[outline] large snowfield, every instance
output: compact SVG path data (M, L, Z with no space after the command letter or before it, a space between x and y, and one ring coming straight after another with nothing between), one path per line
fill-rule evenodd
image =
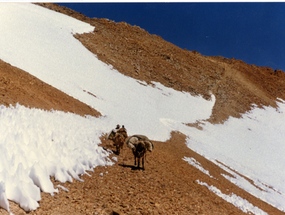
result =
M285 102L280 100L278 109L267 107L262 109L254 108L240 119L231 118L223 124L213 125L204 121L210 117L215 100L214 95L209 102L201 97L193 97L189 93L176 91L157 83L152 86L123 75L109 66L100 61L77 40L72 36L77 33L93 32L94 27L65 15L28 3L1 3L0 12L0 59L31 74L99 111L103 116L99 118L89 116L83 117L74 114L57 111L48 112L43 110L26 108L20 105L9 107L0 106L0 206L10 211L8 199L16 202L27 211L36 209L41 198L40 191L53 194L62 191L55 188L50 180L50 176L61 182L80 180L80 175L91 171L99 165L112 165L114 161L108 159L109 153L98 146L102 133L107 133L117 124L125 125L129 134L141 133L152 139L162 141L169 139L171 131L177 130L187 135L187 146L215 163L235 177L223 176L253 195L265 201L281 210L285 211L285 174L282 170L285 159L283 155L285 131L284 119ZM216 188L199 181L202 186L206 186L218 195L245 211L249 211L255 214L266 214L234 194L230 197L223 194ZM184 124L198 122L202 122L202 131ZM210 174L190 158L184 159L207 174ZM252 180L253 184L235 172L237 172Z

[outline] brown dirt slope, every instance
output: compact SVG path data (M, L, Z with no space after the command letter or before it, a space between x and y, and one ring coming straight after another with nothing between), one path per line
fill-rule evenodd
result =
M151 83L151 81L159 82L166 86L177 90L189 92L194 95L201 95L205 98L209 99L212 92L216 97L216 101L210 121L214 123L220 123L226 120L229 116L240 117L240 114L250 110L253 103L259 106L266 105L276 106L276 99L279 98L285 99L285 75L283 71L247 64L242 61L233 59L228 59L221 57L207 57L202 55L195 51L184 50L164 40L159 36L153 35L137 26L132 26L124 22L117 23L106 19L89 18L83 15L65 7L60 7L54 4L40 4L43 6L76 18L95 26L94 32L75 36L85 47L98 56L101 61L111 65L120 72L128 76Z
M196 214L203 215L238 215L245 214L236 207L214 194L205 187L198 184L197 180L216 187L229 196L232 192L245 199L269 214L279 215L284 214L271 206L259 200L232 184L221 175L221 173L227 174L216 166L188 148L184 143L186 137L179 133L173 133L171 139L166 142L154 142L154 149L152 153L148 153L146 158L145 171L134 168L134 159L130 150L125 146L120 156L113 154L118 160L115 165L106 167L96 167L93 172L89 172L91 176L85 175L81 177L85 182L75 181L71 183L62 184L53 180L56 187L59 183L70 191L66 192L60 189L60 192L54 196L44 193L40 202L40 208L29 213L35 215L41 214L42 215L56 214L67 215L73 214L84 215L90 215L97 214L104 215L121 214L138 215L142 214L189 215ZM186 162L182 158L185 156L194 158L206 168L214 178L211 178ZM13 213L22 215L26 213L11 201L11 209ZM103 145L107 148L115 150L103 136L102 141ZM5 210L0 209L0 214L8 214Z
M146 171L133 168L133 157L129 149L125 147L124 151L120 156L112 155L118 158L118 162L111 167L99 167L89 174L93 177L86 175L82 176L84 183L78 181L63 184L70 192L61 191L53 197L43 192L40 208L28 214L243 214L240 210L229 203L218 197L205 187L197 184L197 179L208 184L213 185L226 194L235 193L269 214L284 214L266 203L255 198L228 181L220 173L227 174L211 162L186 147L184 134L173 133L171 139L165 143L159 142L154 142L155 146L154 151L147 156ZM276 98L284 99L284 72L246 64L241 61L219 57L205 57L195 51L183 50L165 41L161 37L150 34L141 28L124 23L117 23L104 19L89 18L72 10L52 4L41 3L40 5L74 17L92 24L96 27L93 33L76 36L88 49L97 55L99 59L111 65L121 73L146 82L156 81L178 90L190 92L194 95L201 95L208 99L211 91L216 97L216 102L211 121L217 123L222 122L230 116L238 116L251 108L252 104L276 106ZM23 105L48 110L53 109L76 113L82 115L88 114L98 116L98 112L24 72L0 60L0 104L9 105L14 105L18 102ZM215 178L211 178L181 159L185 156L195 158ZM10 201L10 208L14 214L27 214L14 203ZM103 146L113 149L111 145L102 137ZM8 214L5 210L0 209L0 214ZM102 177L98 175L104 173Z
M14 106L18 103L27 107L42 109L47 110L56 110L74 113L83 116L85 115L98 116L102 115L99 112L83 103L71 97L51 86L43 82L37 78L29 74L24 71L12 66L9 64L0 60L0 104L7 106L11 105Z

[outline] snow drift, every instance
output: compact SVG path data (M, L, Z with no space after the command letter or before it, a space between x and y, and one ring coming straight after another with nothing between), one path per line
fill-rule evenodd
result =
M37 109L31 109L19 105L8 108L4 106L0 106L0 149L1 153L0 166L0 193L0 200L2 192L2 204L6 201L5 196L9 199L19 203L22 208L28 211L36 209L39 206L37 201L41 199L40 191L50 193L59 192L54 187L50 180L50 176L63 183L67 181L71 182L75 179L80 180L79 175L84 174L88 171L92 171L95 166L102 165L112 165L113 163L106 157L110 154L97 145L101 142L99 138L103 131L106 127L100 119L92 117L81 117L75 114L60 112L59 111L49 112Z
M129 134L136 133L143 133L152 139L161 140L168 140L171 130L168 126L169 122L189 123L208 118L211 114L215 99L213 95L211 101L207 101L200 97L193 97L188 93L175 91L158 83L148 86L144 83L125 76L100 61L72 36L76 33L92 32L94 27L62 14L31 4L21 3L23 4L2 3L0 9L0 29L2 33L0 40L0 58L5 61L30 73L45 82L76 98L100 111L104 116L98 119L90 117L81 117L56 111L48 112L34 109L30 110L21 106L6 108L1 106L0 119L0 127L5 134L0 141L0 149L6 155L1 158L2 166L0 177L2 184L3 207L9 208L4 203L9 199L19 203L27 211L37 209L40 198L40 190L50 193L58 192L53 185L48 177L53 176L61 182L70 181L74 178L80 180L79 175L99 165L108 165L113 164L107 159L108 153L98 146L100 135L109 131L115 125L119 123L125 125Z
M198 153L203 155L208 159L212 161L231 174L235 177L233 178L226 176L225 177L248 192L270 204L282 211L285 211L285 191L284 186L285 174L282 170L285 162L285 158L283 154L285 147L284 143L285 135L285 127L284 123L285 117L285 101L279 100L277 109L271 107L255 108L249 112L243 115L242 119L231 118L223 124L219 125L213 125L209 123L204 123L202 131L192 128L185 132L189 134L187 145ZM228 167L234 170L252 180L254 184L229 169Z
M114 124L120 123L125 124L130 133L147 133L151 139L164 140L169 139L169 130L165 129L164 122L168 120L174 120L187 123L194 122L198 119L205 119L210 116L215 100L213 96L211 101L207 101L200 97L194 97L187 93L182 93L165 87L158 83L154 83L154 86L145 86L145 84L123 75L109 66L98 60L96 56L90 52L78 41L72 35L76 33L92 32L94 28L88 24L64 15L35 5L27 4L3 4L7 7L0 7L0 28L3 32L0 41L0 45L2 49L0 53L0 58L9 63L26 71L58 89L87 104L94 108L104 115L109 116ZM18 42L6 42L14 40Z
M0 106L0 150L3 155L0 159L0 206L9 211L9 199L19 203L26 211L37 209L40 198L40 191L51 193L59 192L53 185L48 177L53 176L60 182L71 181L75 179L80 180L79 176L99 165L111 165L112 163L108 158L108 153L98 146L100 142L99 137L119 123L125 125L129 134L140 133L147 135L150 139L164 141L168 139L171 131L176 130L181 132L188 136L187 143L189 147L222 167L230 173L229 167L253 180L254 186L236 174L232 173L235 177L229 180L256 196L284 211L285 199L285 191L282 185L285 179L284 173L280 171L285 160L282 155L284 148L284 128L283 124L285 106L283 101L279 101L279 108L276 112L275 108L254 109L241 119L231 118L222 125L213 125L204 121L210 117L215 100L214 95L210 101L205 100L201 97L194 97L185 92L179 92L155 82L152 86L123 75L100 61L72 36L77 33L93 32L94 28L88 24L64 15L32 4L22 3L18 4L6 3L1 3L0 12L0 28L1 32L0 43L0 59L22 69L71 96L89 105L99 111L104 116L100 118L78 116L56 111L50 112L26 108L20 105L13 107ZM200 130L184 125L201 121L204 130ZM197 165L194 160L184 158L192 164ZM263 191L258 190L255 186L261 187ZM242 202L238 197L234 196L237 201Z

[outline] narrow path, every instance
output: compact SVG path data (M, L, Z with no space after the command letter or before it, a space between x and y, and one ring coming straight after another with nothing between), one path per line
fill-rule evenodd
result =
M186 147L185 143L185 136L174 132L171 139L165 143L161 142L154 142L154 149L152 153L148 153L144 172L143 170L134 168L134 159L130 150L125 146L123 152L120 156L113 154L119 160L112 166L95 168L94 172L90 172L91 177L85 174L81 177L85 182L76 181L69 183L61 184L70 191L66 192L59 188L60 192L54 196L44 193L40 202L40 208L35 211L30 212L29 214L172 214L242 214L242 211L220 198L203 186L199 185L196 181L198 179L211 185L210 177L201 172L183 160L183 156L194 157L204 166L211 165L211 163ZM11 203L11 211L15 214L27 214L15 204ZM103 137L102 143L107 147L108 143ZM0 214L9 214L1 208ZM61 183L54 182L55 186ZM210 173L216 172L215 168Z

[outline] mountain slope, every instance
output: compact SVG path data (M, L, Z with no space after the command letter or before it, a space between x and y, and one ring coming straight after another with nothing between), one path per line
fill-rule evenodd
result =
M12 105L14 106L18 103L27 107L39 108L40 109L49 110L53 109L68 112L75 113L82 116L87 115L98 116L102 115L100 113L87 105L69 96L57 89L43 82L37 78L27 73L22 70L0 60L0 73L1 77L0 82L0 103L7 106Z
M282 213L276 209L243 191L221 177L219 168L184 146L185 136L173 133L171 139L165 143L155 142L156 150L148 158L147 168L145 172L136 171L132 169L133 160L131 154L127 151L126 161L119 157L119 162L106 170L111 173L105 174L105 167L96 169L91 178L83 176L87 183L77 182L70 184L63 184L71 191L67 193L61 192L53 198L44 194L40 209L31 213L69 213L86 214L111 210L123 213L145 213L156 214L160 213L179 214L199 213L210 214L216 213L229 214L241 214L240 210L216 196L206 188L197 183L196 179L201 179L208 184L213 184L225 193L235 192L266 212L274 214ZM222 122L230 116L238 116L251 107L253 102L259 105L263 104L275 106L275 99L283 96L282 92L284 79L274 77L283 74L278 71L274 73L272 69L255 67L248 76L248 71L251 66L235 60L230 60L216 57L206 57L194 52L183 50L167 42L163 41L160 37L151 35L139 28L123 23L116 23L105 20L90 19L68 9L51 4L45 5L61 12L69 13L76 17L94 24L96 28L95 37L90 34L75 35L89 50L94 52L100 59L112 65L123 73L140 80L144 80L148 83L155 81L178 90L190 92L195 95L200 94L206 98L210 98L210 90L217 98L211 122ZM57 103L53 101L55 89L48 87L42 90L44 95L47 91L51 91L50 102L42 107L43 101L39 99L33 99L35 96L28 91L19 98L15 97L14 102L26 103L27 106L50 109ZM212 175L219 178L218 183L182 160L183 156L193 157L209 169ZM81 104L74 103L70 106L65 107L72 99L67 96L65 101L56 108L66 111L80 112L81 115L88 114L89 107L81 111L72 109L73 105L77 107ZM131 186L127 188L125 180L131 181ZM104 138L102 138L103 145L110 147ZM278 90L268 91L277 84ZM3 104L10 104L11 100L3 100ZM26 102L26 93L32 99ZM14 69L6 64L5 70ZM100 172L104 172L103 177L98 177ZM139 201L139 197L143 197L143 203ZM129 200L130 195L135 201ZM41 94L38 89L36 95ZM264 84L265 79L268 83ZM126 166L121 165L125 162Z
M283 71L265 67L260 67L253 65L249 65L240 60L228 59L221 57L207 57L200 54L195 51L184 50L164 40L160 37L149 33L137 26L132 26L124 22L118 23L105 19L89 18L68 8L50 4L39 4L46 7L76 18L95 26L95 34L90 33L74 36L87 48L96 55L102 61L113 66L118 71L133 78L151 83L151 81L159 82L168 87L178 90L188 92L194 95L200 95L209 100L211 92L215 95L216 101L210 121L214 123L220 123L225 121L229 116L238 117L243 113L250 110L253 104L260 106L264 105L276 107L276 98L285 99L285 75Z

